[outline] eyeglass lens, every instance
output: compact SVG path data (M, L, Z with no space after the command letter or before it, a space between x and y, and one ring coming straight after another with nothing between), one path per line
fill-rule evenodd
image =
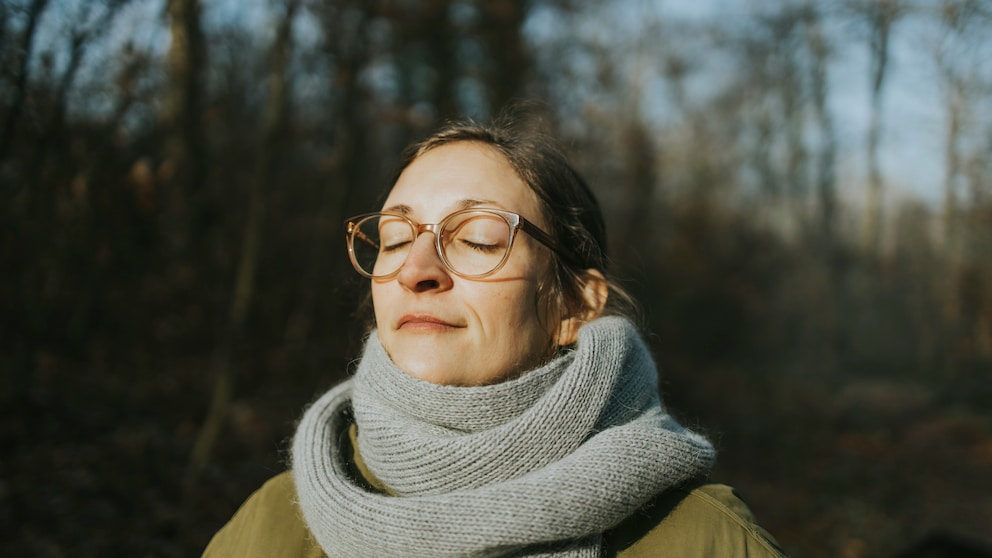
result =
M505 257L510 243L511 228L505 219L496 214L481 212L468 212L459 214L444 221L442 229L438 231L444 261L456 273L472 276L486 274L498 267ZM390 215L374 215L359 221L351 238L355 260L364 272L375 277L387 276L401 269L417 236L417 228L406 219Z

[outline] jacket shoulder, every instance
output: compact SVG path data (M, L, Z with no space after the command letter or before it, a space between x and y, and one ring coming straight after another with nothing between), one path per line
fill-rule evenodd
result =
M241 557L250 558L276 557L281 558L327 558L314 540L302 516L297 501L295 486L291 473L287 471L276 476L269 480L249 497L225 526L217 532L203 553L203 558Z
M703 484L676 488L663 493L607 535L612 554L620 558L681 557L718 556L749 558L783 558L785 554L771 535L758 525L752 512L732 487L720 484Z

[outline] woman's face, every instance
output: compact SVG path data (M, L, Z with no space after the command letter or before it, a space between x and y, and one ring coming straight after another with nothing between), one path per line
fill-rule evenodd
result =
M465 279L450 272L436 255L433 233L423 233L416 239L400 272L393 279L372 281L372 295L379 340L396 365L410 375L440 385L480 385L500 382L538 365L547 354L555 325L544 323L539 315L538 284L548 269L553 254L527 234L518 233L506 264L492 275L479 279ZM515 212L547 230L537 198L498 151L482 143L457 142L432 149L415 160L400 175L382 209L402 212L418 223L437 223L454 211L470 207L497 208Z

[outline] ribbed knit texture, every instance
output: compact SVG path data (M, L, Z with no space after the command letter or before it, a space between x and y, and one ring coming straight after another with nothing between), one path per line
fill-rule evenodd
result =
M706 439L683 428L663 410L658 396L656 367L635 328L624 319L612 317L595 320L581 328L576 349L514 380L490 386L458 387L436 385L409 376L393 365L374 333L369 337L355 377L324 395L305 412L293 442L293 469L300 505L307 523L321 547L332 557L433 556L599 556L602 532L619 523L659 492L706 471L714 461L714 450ZM370 493L348 475L347 456L340 453L339 439L350 423L346 410L353 407L361 455L369 470L397 495Z

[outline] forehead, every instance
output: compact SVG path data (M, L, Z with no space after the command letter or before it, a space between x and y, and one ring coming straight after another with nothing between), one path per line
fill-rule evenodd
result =
M418 157L404 170L394 185L384 205L384 210L401 206L414 217L425 222L440 218L452 211L473 205L497 207L516 212L531 220L542 221L536 195L519 176L504 156L494 148L482 143L463 141L436 147Z

